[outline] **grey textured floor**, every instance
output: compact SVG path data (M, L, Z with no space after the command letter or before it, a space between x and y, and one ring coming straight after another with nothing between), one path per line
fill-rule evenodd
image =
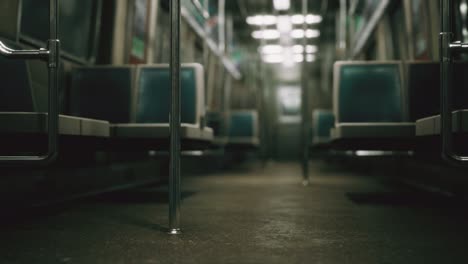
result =
M383 183L376 179L333 170L324 165L313 164L313 182L308 188L300 185L299 166L292 164L271 164L265 170L255 169L184 179L183 226L184 234L177 237L165 235L167 193L161 188L142 189L102 196L31 217L29 220L1 226L0 263L467 263L466 239L468 234L466 204L456 200Z

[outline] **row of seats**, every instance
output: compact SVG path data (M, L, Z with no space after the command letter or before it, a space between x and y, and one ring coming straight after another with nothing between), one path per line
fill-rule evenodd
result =
M92 140L94 145L97 138L104 143L99 146L113 147L130 146L141 148L159 149L157 147L167 147L169 134L170 90L170 73L168 65L161 64L157 65L94 66L74 68L66 86L64 80L61 84L61 109L67 109L59 118L59 132L61 139L69 137ZM0 58L0 68L2 72L2 85L0 89L0 131L2 141L16 145L18 137L20 142L34 135L44 135L47 131L47 115L44 111L44 107L39 107L38 102L48 95L42 91L48 86L43 84L40 89L31 82L32 68L29 62ZM206 126L204 70L200 64L182 64L181 73L181 136L183 149L201 149L211 147L214 140L213 128ZM233 111L223 117L229 129L219 136L224 138L223 144L236 145L250 144L255 147L258 143L258 123L256 111ZM46 73L41 73L42 77L47 76Z
M109 121L112 138L167 138L169 134L170 90L170 73L168 65L153 65L151 66L120 66L84 67L75 69L72 74L72 78L70 110L72 115ZM183 64L181 72L181 123L181 138L199 141L211 141L213 137L213 130L204 126L204 98L203 67L198 64Z
M313 111L312 120L313 118L312 133L312 145L317 147L320 146L325 146L329 143L330 139L330 130L334 127L335 123L335 117L333 111L325 109L317 109Z
M214 142L215 146L232 147L240 149L244 148L258 148L260 143L259 134L259 121L258 112L255 110L235 110L228 113L227 115L219 112L212 112L208 113L207 121L209 126L213 128L215 137Z
M313 115L314 138L312 142L314 147L325 144L335 148L346 149L412 150L417 148L418 138L426 136L436 136L440 134L440 87L439 64L431 62L406 62L393 61L391 62L337 62L334 67L334 82L333 111L316 110ZM466 69L466 64L456 64L455 69L455 92L454 109L463 109L468 107L465 99L468 95L464 88L468 81L463 73ZM460 110L454 112L454 132L466 132L468 128L468 111ZM435 145L440 141L434 140Z

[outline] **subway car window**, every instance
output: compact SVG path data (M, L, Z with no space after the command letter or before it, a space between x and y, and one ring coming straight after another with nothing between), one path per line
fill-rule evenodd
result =
M416 60L431 60L431 46L430 36L429 19L428 14L429 14L427 1L421 1L417 0L415 1L411 1L412 29L412 33L414 37L414 45L413 43L414 55Z
M461 0L459 3L459 11L460 21L461 35L464 42L468 41L468 5L467 1L463 0Z
M78 59L84 61L91 59L95 54L94 46L96 26L99 20L96 16L97 9L100 1L84 0L85 1L71 0L63 0L60 4L60 33L62 37L62 47L65 52ZM24 41L37 45L43 45L48 38L48 21L49 23L48 14L49 10L47 6L48 1L44 0L26 0L22 2L21 36Z
M468 187L468 0L32 0L0 0L0 235L0 263L407 263L468 263L466 251Z
M394 53L394 58L398 60L404 60L408 58L407 43L408 45L406 34L406 29L404 11L402 2L393 10L393 11L390 15L391 30L391 34L393 43Z

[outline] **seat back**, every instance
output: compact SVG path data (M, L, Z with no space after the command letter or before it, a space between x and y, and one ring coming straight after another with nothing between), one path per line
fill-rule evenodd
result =
M136 107L135 114L135 119L137 123L169 123L169 116L171 101L171 82L170 69L168 64L158 64L160 65L139 66L137 72L137 82L136 80L137 92L135 100ZM204 74L202 65L193 63L194 64L183 64L181 68L181 122L189 124L201 125L203 121L205 113L205 103Z
M407 84L409 103L409 113L411 121L413 121L440 113L440 64L437 62L409 62L406 64L407 74ZM468 63L461 63L453 63L453 79L452 90L453 96L452 109L468 109Z
M229 131L228 136L231 138L254 138L258 137L258 116L257 111L253 110L242 110L240 111L233 111L228 114Z
M20 31L19 29L20 23L18 23L19 19L21 15L21 11L22 1L14 0L2 0L0 3L0 17L2 18L2 22L0 24L0 36L13 40L17 40Z
M435 62L408 62L406 65L406 74L407 80L406 85L408 93L409 105L409 116L411 121L415 121L419 119L438 114L440 111L439 107L440 103L440 70L439 63Z
M72 84L70 92L70 111L72 115L103 120L107 120L112 123L131 123L132 98L134 93L134 66L94 66L92 67L82 67L74 69L72 73Z
M335 122L335 118L332 110L317 109L313 111L313 137L315 142L316 140L314 139L321 140L325 140L330 138L330 131L334 126Z
M452 86L453 100L453 110L462 109L468 109L468 63L464 62L458 62L453 64L453 82Z
M401 63L397 62L336 62L334 68L334 112L337 123L374 122L404 122L407 118L401 73Z
M0 91L0 111L7 112L13 112L17 111L24 112L31 112L35 111L33 95L31 87L30 74L28 63L23 60L19 60L7 59L1 56L0 57L0 72L1 76ZM22 49L22 47L12 42L1 39L7 45L15 49Z
M226 120L226 116L224 113L220 112L213 111L210 111L206 112L206 122L207 126L213 129L214 136L217 137L224 136L226 133L226 124L225 126Z

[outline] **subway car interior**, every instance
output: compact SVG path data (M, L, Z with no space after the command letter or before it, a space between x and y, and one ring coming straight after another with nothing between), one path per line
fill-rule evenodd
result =
M0 248L0 263L468 263L465 245L468 228L468 0L91 0L0 0L0 8Z

